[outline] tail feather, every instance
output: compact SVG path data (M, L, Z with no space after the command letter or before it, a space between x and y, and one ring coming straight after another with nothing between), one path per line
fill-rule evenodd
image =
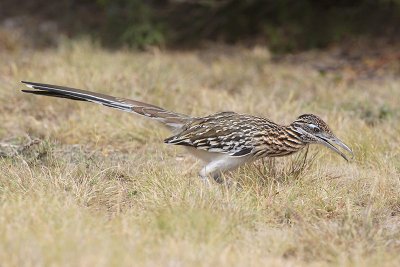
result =
M174 129L182 127L187 122L191 119L189 116L169 111L157 106L145 103L139 101L113 97L108 95L78 89L55 85L36 83L32 82L22 81L25 85L34 90L22 90L22 92L34 94L54 97L72 99L70 100L86 101L95 103L121 110L135 113L157 120Z

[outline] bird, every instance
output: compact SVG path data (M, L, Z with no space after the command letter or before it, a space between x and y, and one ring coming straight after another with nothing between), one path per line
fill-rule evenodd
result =
M350 158L343 151L349 152L351 158L355 157L352 150L338 138L334 135L329 126L319 116L312 114L302 114L291 123L287 125L278 124L266 118L233 112L221 112L201 117L190 116L170 111L160 107L142 102L63 86L24 81L20 81L30 88L29 90L24 89L22 92L36 95L70 99L80 101L92 102L120 110L141 115L157 121L163 124L172 131L172 135L164 140L166 144L183 146L194 156L204 163L199 173L200 178L207 180L211 178L220 183L222 174L235 169L244 164L266 157L282 157L296 153L308 145L313 144L323 145L337 153L348 162Z

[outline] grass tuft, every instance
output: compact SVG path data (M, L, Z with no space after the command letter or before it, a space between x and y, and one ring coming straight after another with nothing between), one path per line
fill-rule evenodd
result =
M322 75L306 65L290 65L272 61L268 53L260 48L252 50L237 48L234 53L213 53L209 51L175 52L154 51L145 53L104 50L88 41L65 42L58 48L39 51L1 51L0 130L0 263L9 266L218 266L397 266L399 261L400 189L399 122L399 81L391 77L375 81L339 80L329 75ZM28 80L71 86L149 102L179 112L199 116L226 110L265 116L279 123L289 123L301 114L312 112L326 119L336 135L350 145L355 153L355 160L348 163L324 147L314 145L291 157L260 161L225 176L229 183L207 187L197 177L199 164L178 147L164 145L161 141L170 134L154 122L132 115L95 105L21 94L19 80Z

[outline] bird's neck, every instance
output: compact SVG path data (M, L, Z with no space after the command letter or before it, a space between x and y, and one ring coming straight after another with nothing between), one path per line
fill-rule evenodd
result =
M297 152L303 148L307 144L302 141L300 133L298 133L294 127L290 125L288 126L283 126L277 125L279 129L273 134L269 132L264 136L262 136L258 147L255 152L255 157L277 157L286 156Z
M307 142L304 141L302 137L302 134L298 132L297 128L291 124L287 126L283 126L283 129L285 133L286 137L286 143L295 149L297 148L299 150L305 146L306 144L307 146Z

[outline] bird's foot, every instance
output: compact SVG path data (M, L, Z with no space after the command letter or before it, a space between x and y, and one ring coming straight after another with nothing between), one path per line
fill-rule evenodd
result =
M213 175L212 176L212 177L216 183L221 184L225 182L225 179L221 173L217 173Z
M223 184L224 183L230 185L229 180L225 179L227 178L223 176L222 173L215 173L206 175L202 175L200 172L199 176L202 181L209 186L210 186L210 178L212 178L215 182L219 184Z

